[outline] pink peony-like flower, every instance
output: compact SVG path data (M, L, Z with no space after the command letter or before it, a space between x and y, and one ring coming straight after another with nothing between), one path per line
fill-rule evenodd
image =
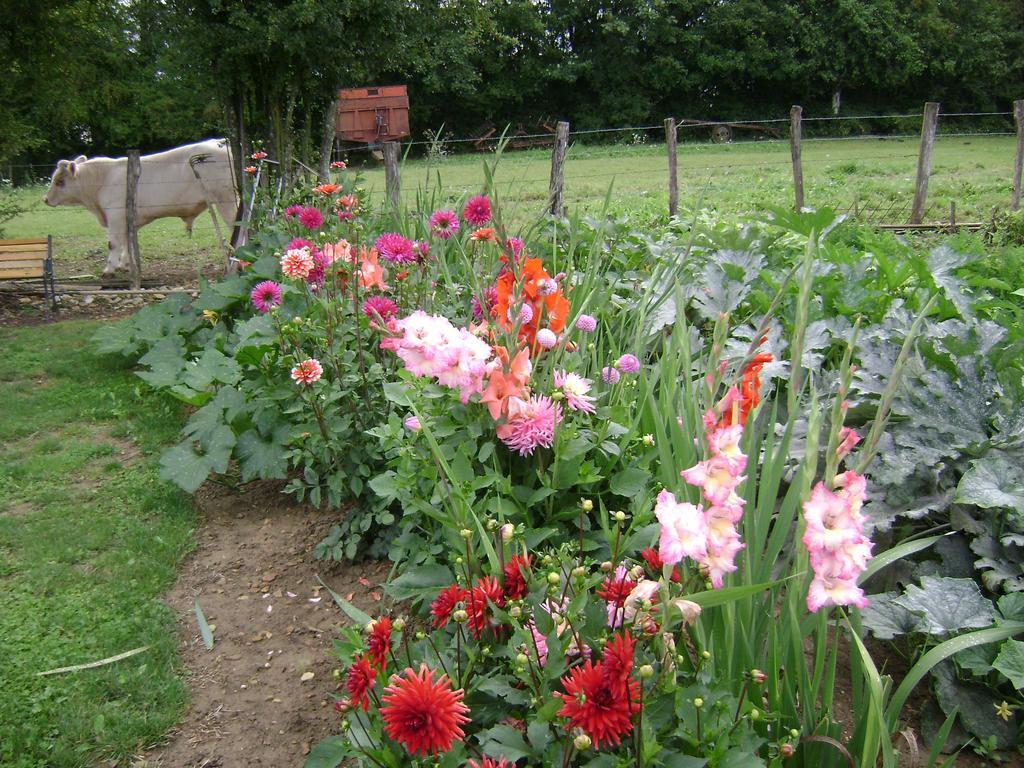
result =
M540 667L545 667L548 653L548 648L546 638L537 628L532 618L527 625L532 637L533 648L536 653L538 661Z
M301 362L292 369L291 373L291 377L296 383L308 386L320 380L324 370L318 360L312 358Z
M394 263L412 263L418 260L412 241L397 233L384 233L376 239L375 247L381 259Z
M430 244L426 241L417 241L413 243L413 251L418 262L422 263L429 258L430 250Z
M341 161L332 161L330 164L330 169L335 170L345 170L347 166L345 162Z
M306 279L315 267L315 264L310 249L306 247L289 249L281 259L280 263L283 274L288 277L294 279Z
M389 320L396 315L398 311L398 307L396 303L388 297L379 295L369 297L363 304L363 313L372 320L376 320L378 316L385 321Z
M317 209L312 207L303 207L298 214L298 221L306 228L312 231L318 230L323 225L324 221L322 213Z
M619 382L621 375L615 367L607 366L602 369L602 379L606 384L613 385Z
M447 209L434 210L429 219L429 225L431 234L441 239L449 239L458 232L460 225L459 219L457 215L453 210Z
M597 326L597 321L594 317L585 314L581 314L576 321L576 328L581 331L587 333L593 332Z
M497 289L492 285L485 289L484 294L484 301L485 307L482 309L479 299L475 296L471 298L471 308L473 315L474 321L479 323L485 316L490 316L492 310L497 300Z
M299 205L290 205L284 209L284 215L287 220L293 218L300 213L303 209L303 207Z
M508 416L505 424L498 426L496 430L497 436L511 449L523 456L531 455L537 447L550 448L553 443L556 426L562 421L562 409L548 397L535 395L526 400L516 397L508 398Z
M548 328L543 328L537 331L536 338L537 344L544 349L552 349L557 343L557 335Z
M564 393L566 403L571 410L589 413L594 413L596 409L594 405L595 398L587 394L591 389L591 382L575 373L556 370L553 375L554 384Z
M675 565L687 557L699 560L706 556L707 548L707 524L702 508L686 502L679 503L673 493L663 489L656 499L655 514L661 526L659 545L659 555L664 564Z
M624 354L617 360L616 367L623 373L630 374L638 372L641 367L640 362L637 357L631 354Z
M478 226L485 224L490 221L492 213L490 201L486 196L480 195L469 199L464 206L462 214L464 220L471 225Z
M259 283L253 288L250 295L253 306L260 312L265 314L273 307L280 305L281 301L281 287L274 281L267 280Z

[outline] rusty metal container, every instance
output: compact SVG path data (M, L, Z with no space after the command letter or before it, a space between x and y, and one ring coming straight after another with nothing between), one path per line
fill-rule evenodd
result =
M341 89L339 93L336 127L336 137L341 140L374 144L398 139L409 136L408 96L406 85L393 85L348 89Z

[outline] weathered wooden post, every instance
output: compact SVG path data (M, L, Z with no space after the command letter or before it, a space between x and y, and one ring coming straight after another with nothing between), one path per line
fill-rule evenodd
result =
M936 102L926 102L924 110L915 191L909 224L916 225L921 224L925 208L929 179L932 169L932 159L940 104Z
M1020 209L1022 188L1022 171L1024 171L1024 100L1015 100L1014 105L1014 116L1017 132L1017 141L1015 167L1013 181L1013 189L1011 205L1011 210L1015 211Z
M668 154L669 184L669 213L671 217L677 214L678 205L677 147L677 128L674 118L670 117L664 120L666 139L666 145Z
M553 215L560 216L564 215L564 163L567 150L569 130L569 122L559 121L556 127L556 135L552 158L549 191L548 211Z
M385 168L386 192L392 208L398 210L400 203L400 176L399 155L400 145L396 142L384 142L383 147L383 153Z
M794 183L795 209L799 213L804 207L804 195L801 152L802 124L802 106L794 105L791 109L791 122L790 141Z
M130 288L138 291L141 287L141 261L136 214L137 192L138 181L141 173L140 151L132 149L127 152L127 181L125 214L127 238L126 245L129 261Z

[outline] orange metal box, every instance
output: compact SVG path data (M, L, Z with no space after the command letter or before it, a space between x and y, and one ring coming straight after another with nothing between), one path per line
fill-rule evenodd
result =
M339 95L336 134L338 139L367 143L390 141L409 136L408 98L406 85L394 85L340 90Z

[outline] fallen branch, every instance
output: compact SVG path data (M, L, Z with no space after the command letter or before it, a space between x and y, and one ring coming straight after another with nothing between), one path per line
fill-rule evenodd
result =
M88 663L59 668L37 673L37 676L44 676L84 670L104 666L138 654L148 650L149 646L142 646L108 658Z

